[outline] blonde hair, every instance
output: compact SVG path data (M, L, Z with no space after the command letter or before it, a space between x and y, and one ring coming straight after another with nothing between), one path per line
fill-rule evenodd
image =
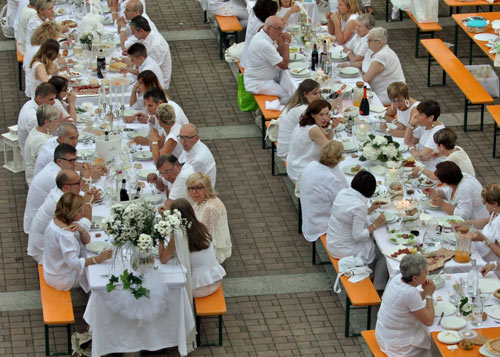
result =
M56 206L55 214L55 218L67 224L73 223L73 218L80 212L84 204L84 200L82 196L69 192L62 195L58 202Z
M329 140L322 145L320 151L319 162L324 165L330 167L334 167L338 165L342 158L342 155L344 151L343 144L337 141Z
M481 193L482 198L488 203L491 204L497 203L498 206L500 206L500 182L493 182L484 186Z
M60 115L59 111L56 107L52 105L45 104L40 106L39 106L36 113L37 122L38 126L42 127L45 123L45 121L49 121L50 122L58 119Z
M46 70L48 74L52 74L52 72L54 61L57 57L59 53L59 44L56 40L52 39L48 39L43 42L39 50L35 54L32 59L30 64L30 68L32 67L34 62L40 62L44 65Z
M191 174L187 179L186 182L186 188L194 185L198 185L201 184L204 188L205 191L208 198L213 198L217 197L217 193L212 187L211 180L209 176L203 173L199 172ZM189 190L188 193L189 195Z
M157 117L162 124L167 125L172 125L175 123L175 119L176 117L174 108L170 104L164 103L163 103L158 106L157 111Z
M40 45L46 40L51 39L57 40L61 33L61 26L54 21L46 21L36 28L32 35L31 40L31 45L35 46Z
M402 97L406 99L409 99L409 94L408 87L405 83L401 82L392 82L387 88L387 94L390 100L400 97Z
M343 21L347 21L351 15L356 14L361 14L361 11L358 4L357 0L342 0L349 9L347 13L342 15L341 16Z

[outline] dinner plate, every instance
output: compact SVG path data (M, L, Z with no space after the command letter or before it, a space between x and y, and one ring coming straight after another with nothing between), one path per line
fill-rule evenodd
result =
M359 69L355 67L345 67L340 70L340 74L343 76L348 77L354 77L358 75L359 75Z
M91 229L100 229L100 225L103 219L104 221L105 217L101 216L98 216L94 215L92 216Z
M441 316L441 312L445 314L442 316L448 316L453 315L456 311L456 307L455 305L445 301L438 301L434 303L434 315L437 317Z
M346 52L337 50L335 51L331 51L331 60L336 62L343 61L347 60L348 56L348 55Z
M408 249L408 248L402 245L397 245L395 246L390 248L383 251L382 253L386 256L390 258L400 262L403 258L403 257L407 255L407 253L402 253L394 257L391 255L401 250L403 250Z
M132 116L139 112L138 111L133 109L127 108L129 109L125 109L123 114L125 115L123 116Z
M496 34L488 33L481 33L474 35L474 39L478 40L479 41L484 41L486 42L494 40L498 37L497 36Z
M360 171L367 170L366 168L360 165L359 164L360 167L357 171L355 167L359 165L348 165L343 167L342 170L346 175L350 175L354 176L355 175Z
M405 144L400 144L399 148L398 146L398 151L402 153L408 151L408 146ZM411 169L413 169L412 167Z
M388 129L392 130L397 129L397 125L393 124L394 123L389 123L387 122L386 124ZM382 130L381 127L381 123L375 123L375 130L381 132L385 133L385 130Z
M485 312L491 317L494 319L499 320L500 320L500 305L493 305L485 308Z
M441 331L437 336L438 341L445 344L454 344L459 343L461 339L457 331L449 330L444 330L446 331Z
M453 244L452 245L456 244L456 238L455 233L442 233L441 236L443 241L449 244Z
M156 204L162 202L163 198L164 198L163 194L147 194L143 196L145 202L151 204Z
M420 179L415 179L414 182L417 186L423 188L427 188L435 186L437 183L438 182L425 178L418 178ZM420 180L421 179L423 180Z
M392 233L389 237L389 241L394 244L409 245L414 245L415 243L415 237L413 234L400 232L401 233ZM405 238L404 235L408 235L408 238Z
M451 315L452 316L447 316L442 318L441 322L441 326L446 329L451 330L455 330L457 331L463 329L466 325L466 320L460 317L455 316Z
M336 131L341 131L345 129L345 124L341 123L339 123L335 128Z
M397 221L399 217L396 213L389 211L384 211L383 214L385 215L386 219L386 223L393 223ZM372 222L376 220L379 216L380 214L379 212L375 212L371 214L370 218Z
M332 90L333 92L337 92L344 84L345 83L336 83L332 86ZM351 85L347 84L346 85L346 86L342 91L341 93L344 93L352 91L353 87Z
M292 62L301 62L305 61L306 57L302 54L298 53L290 53L289 57L289 61Z
M498 279L492 278L480 278L478 284L479 290L483 293L492 293L496 290L500 288L500 282Z
M144 151L140 150L142 151L138 151L132 154L132 156L135 160L142 161L148 161L153 159L153 155L151 151Z
M77 151L77 157L84 160L94 158L92 157L96 156L96 152L95 149L80 149L78 150Z
M140 136L144 137L148 137L148 132L144 131L135 130L127 133L127 136L130 138L134 138Z
M303 68L299 68L291 69L290 72L293 76L298 77L308 77L311 75L311 71L306 67L301 67Z
M140 179L146 180L148 175L151 173L154 173L158 175L158 171L157 170L149 169L142 169L137 171L136 176Z
M100 241L93 241L95 242L90 242L90 243L86 245L87 250L92 253L96 254L100 254L103 250L111 249L113 247L111 243L110 242Z
M370 111L373 112L377 113L381 113L387 110L386 109L384 106L380 105L370 105Z
M431 203L431 200L429 200L424 203L424 204L427 209L436 210L440 210L440 207L436 206Z
M489 351L486 347L486 344L485 344L480 347L479 352L482 355L488 357L496 357L500 356L498 354L494 354Z
M380 207L384 207L388 206L391 202L391 200L390 198L386 196L380 195L381 196L372 197L372 201L375 202L379 202L381 203Z
M449 228L453 227L451 225L452 222L463 222L464 220L460 216L454 215L449 215L451 216L441 217L437 218L440 224L445 228Z
M342 141L343 146L344 150L344 152L349 152L356 151L357 149L357 144L355 142L351 141Z
M92 134L87 132L80 132L79 135L78 140L79 142L84 141L90 140L92 138Z

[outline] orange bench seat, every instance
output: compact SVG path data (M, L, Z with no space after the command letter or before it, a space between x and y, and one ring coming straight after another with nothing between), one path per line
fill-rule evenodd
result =
M218 317L219 321L219 346L222 346L222 322L223 324L222 316L227 313L227 308L221 283L216 291L212 294L208 296L194 299L196 315L197 339L197 343L200 347L200 323L201 325L200 317ZM206 345L214 345L212 344L203 344Z
M238 32L243 29L237 17L235 16L215 16L217 22L219 35L220 55L220 59L223 59L223 43L225 38L227 34L235 34L235 41L237 44L238 38Z
M494 120L493 149L493 158L496 158L496 140L498 133L496 132L500 131L500 105L491 105L486 107L488 111L492 116Z
M375 332L375 330L366 330L361 332L361 334L365 342L369 348L371 352L374 357L388 357L385 353L381 351L376 339Z

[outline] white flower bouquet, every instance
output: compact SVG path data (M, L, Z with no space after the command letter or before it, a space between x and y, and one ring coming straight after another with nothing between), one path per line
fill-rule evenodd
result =
M398 149L400 145L399 143L395 142L391 136L369 135L367 141L363 144L362 151L362 156L360 157L360 161L364 161L368 160L374 162L381 162L385 163L388 161L393 161L397 162L401 160L402 156Z

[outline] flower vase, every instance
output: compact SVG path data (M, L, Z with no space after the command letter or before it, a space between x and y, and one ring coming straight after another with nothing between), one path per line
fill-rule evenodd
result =
M151 250L146 251L142 250L137 247L134 247L132 254L130 258L130 265L133 270L142 275L154 269L154 257Z

